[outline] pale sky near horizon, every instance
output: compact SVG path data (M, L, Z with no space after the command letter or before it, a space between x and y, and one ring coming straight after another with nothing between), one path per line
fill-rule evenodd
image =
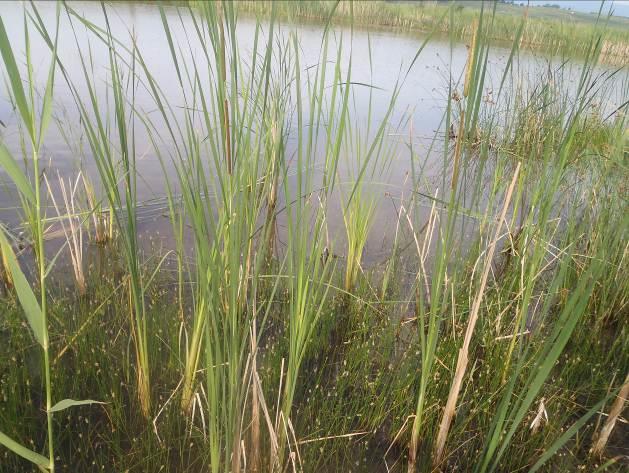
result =
M601 4L601 0L583 0L579 1L573 0L531 0L528 2L525 0L515 0L519 3L527 4L528 3L533 6L541 6L545 4L557 4L564 8L569 8L575 11L587 13L593 12L596 13L599 11ZM619 0L609 1L610 0L604 2L603 12L607 13L610 7L613 9L614 15L629 17L629 0Z

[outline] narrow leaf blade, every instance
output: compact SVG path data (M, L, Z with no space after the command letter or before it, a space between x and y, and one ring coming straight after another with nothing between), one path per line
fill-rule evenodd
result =
M49 69L48 78L43 101L39 135L39 144L41 144L46 131L49 124L52 113L52 108L53 94L57 56L58 33L59 29L59 20L61 4L57 2L56 19L56 30L51 62Z
M5 255L18 297L35 337L42 347L46 348L47 343L44 331L44 317L38 302L27 280L18 263L14 252L5 235L3 230L0 230L0 246L4 255Z
M58 412L66 409L70 407L93 404L104 404L104 402L97 401L93 400L81 400L65 399L60 401L53 406L49 412Z
M36 465L46 468L49 468L51 462L47 458L25 447L12 439L0 431L0 444L1 444L18 455L28 460Z
M17 188L19 192L23 194L31 204L35 202L35 197L31 186L26 176L18 164L11 155L8 150L4 145L0 145L0 167L2 167L9 176Z
M2 18L0 18L0 54L2 55L16 103L23 120L29 132L32 140L34 136L32 128L32 122L31 115L23 88L19 71L6 31Z

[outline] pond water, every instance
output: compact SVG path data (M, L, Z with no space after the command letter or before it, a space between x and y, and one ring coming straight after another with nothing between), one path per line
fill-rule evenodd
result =
M411 165L407 144L412 141L415 153L429 175L441 172L442 154L434 149L430 155L426 152L432 142L438 149L444 135L443 117L447 105L449 83L460 83L467 58L467 46L460 43L453 44L446 38L432 38L421 54L401 88L394 112L389 119L391 125L386 142L394 152L387 170L374 177L372 189L379 202L373 228L366 246L366 260L373 263L385 257L390 248L397 220L396 201L408 188L408 175ZM351 59L353 81L371 85L354 87L351 113L353 127L364 127L370 112L372 122L377 124L385 115L393 90L425 38L421 33L401 33L393 31L354 29L344 26L334 26L331 48L333 59L336 45L343 38L342 70L346 70ZM113 35L129 47L133 37L148 66L175 108L183 104L159 10L155 5L118 2L107 7ZM96 169L91 159L71 93L59 75L55 92L54 121L46 136L43 155L47 175L74 176L80 168L96 180ZM86 92L77 45L85 52L91 50L93 81L101 100L107 100L108 53L104 45L75 20L73 30L66 14L62 11L59 44L60 59L80 92ZM145 133L138 126L136 138L139 199L148 202L141 211L140 232L147 234L168 233L169 223L164 211L164 177L162 169ZM285 38L294 30L299 38L301 67L305 72L319 61L323 26L314 24L289 25L281 24L280 37ZM3 2L0 13L19 63L23 66L25 49L23 11L31 8L23 2ZM524 82L535 83L544 72L561 64L562 60L521 52L516 59L510 83ZM19 119L13 109L6 87L0 90L0 138L16 155L20 157L20 136ZM202 54L195 41L188 47L186 33L194 28L187 12L169 6L165 10L176 44L181 44L183 61ZM43 90L51 54L34 28L30 28L31 50L38 92ZM486 93L488 103L502 76L510 51L508 47L494 46L490 51ZM0 187L0 208L2 221L15 228L20 222L14 211L16 196L8 185ZM241 16L237 31L241 56L246 57L252 51L256 20ZM106 24L100 4L93 2L73 2L71 6L89 20L102 27ZM625 101L623 83L628 79L626 67L605 93L610 108ZM54 32L55 6L53 2L35 3L47 26ZM154 101L145 90L137 90L136 107L150 114L155 108ZM335 208L327 217L332 234L343 234L341 208ZM581 67L577 60L564 66L565 81L571 88L576 81ZM430 195L435 189L427 188L422 191ZM498 98L493 107L504 106ZM373 102L368 106L370 93ZM352 164L345 163L344 170Z

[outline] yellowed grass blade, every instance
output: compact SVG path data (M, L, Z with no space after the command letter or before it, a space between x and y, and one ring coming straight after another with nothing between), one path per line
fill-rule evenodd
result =
M440 426L434 450L433 463L435 465L439 464L442 458L445 445L452 419L456 410L456 406L462 382L467 368L469 347L476 323L478 319L479 312L496 246L518 177L521 165L521 163L518 163L506 195L500 217L493 238L487 251L480 285L475 299L473 304L465 334L463 345L459 352L455 374Z

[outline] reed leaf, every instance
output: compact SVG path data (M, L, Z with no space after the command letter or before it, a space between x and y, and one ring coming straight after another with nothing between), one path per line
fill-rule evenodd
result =
M35 196L31 185L28 179L8 150L4 144L0 144L0 165L9 176L19 192L27 199L29 204L32 205L35 203Z
M6 237L5 230L0 228L0 244L3 254L6 259L13 283L19 300L34 336L38 343L46 350L48 345L47 332L45 326L44 316L41 308L33 291L19 265L12 247Z
M9 79L15 102L21 115L24 124L32 140L35 140L34 122L33 113L29 107L22 83L22 79L10 43L2 18L0 18L0 53L2 56Z
M6 435L0 431L0 444L1 444L18 455L24 458L34 464L44 468L48 469L50 465L50 460L47 458L27 448L10 438Z

